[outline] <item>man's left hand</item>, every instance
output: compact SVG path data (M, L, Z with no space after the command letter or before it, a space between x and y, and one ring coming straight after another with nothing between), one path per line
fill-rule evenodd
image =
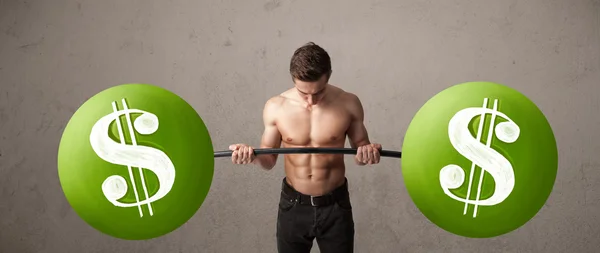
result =
M383 148L380 144L366 144L368 145L359 146L357 149L357 153L355 157L356 164L361 165L374 164L378 164L380 160L380 155L379 151Z

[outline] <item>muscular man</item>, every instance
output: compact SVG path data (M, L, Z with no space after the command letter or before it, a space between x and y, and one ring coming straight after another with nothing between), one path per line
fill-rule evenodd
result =
M294 87L268 100L263 110L264 130L260 148L295 147L344 147L347 136L352 147L358 149L355 161L358 165L379 164L381 144L371 144L363 122L364 112L359 97L327 82L332 74L330 57L324 49L311 42L297 49L291 58L290 69ZM322 253L340 253L353 252L354 244L354 224L343 155L329 154L289 154L285 156L285 176L283 180L277 223L277 246L279 252L290 253L309 253L315 238ZM257 164L268 171L276 165L277 155L254 155L253 148L245 144L235 144L228 147L233 151L232 162L236 164Z

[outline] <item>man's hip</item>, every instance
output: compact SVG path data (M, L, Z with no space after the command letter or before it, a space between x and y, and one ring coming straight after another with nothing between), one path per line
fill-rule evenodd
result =
M329 206L335 204L339 202L348 202L348 203L341 203L344 204L349 204L349 195L348 186L348 182L347 178L344 178L344 183L333 190L325 194L318 196L313 196L301 193L288 183L285 176L282 181L281 192L281 201L287 201L285 202L295 203L299 205L318 207L322 207Z

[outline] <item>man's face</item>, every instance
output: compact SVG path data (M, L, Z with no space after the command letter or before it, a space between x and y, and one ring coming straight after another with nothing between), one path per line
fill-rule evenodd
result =
M294 79L296 89L301 98L302 98L310 105L316 105L324 96L327 87L328 79L328 75L323 75L318 81L314 82L306 82Z

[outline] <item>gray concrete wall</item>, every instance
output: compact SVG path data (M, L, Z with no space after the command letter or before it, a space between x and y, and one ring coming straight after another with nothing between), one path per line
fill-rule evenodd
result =
M262 131L261 110L266 99L291 86L287 66L293 50L307 41L313 41L325 47L332 55L334 72L331 82L358 94L364 103L367 127L373 140L382 143L386 149L401 150L404 133L412 117L425 101L446 87L467 81L488 80L515 87L533 100L546 114L555 132L559 148L559 170L554 191L546 205L533 220L515 232L494 239L476 240L459 237L443 231L425 219L411 201L404 186L399 160L385 159L375 168L358 168L348 161L357 232L356 252L594 252L600 245L600 122L600 2L596 0L462 1L371 0L355 1L280 0L266 1L247 0L95 1L29 1L3 0L0 6L0 252L12 253L45 252L275 252L275 224L278 193L283 172L281 162L271 173L233 165L226 159L217 160L212 189L201 209L187 224L169 235L149 241L123 241L106 236L92 229L73 212L62 193L57 176L57 149L62 131L72 114L87 98L108 87L124 83L141 82L163 86L182 96L200 113L210 129L216 150L226 149L229 143L242 142L258 145Z

